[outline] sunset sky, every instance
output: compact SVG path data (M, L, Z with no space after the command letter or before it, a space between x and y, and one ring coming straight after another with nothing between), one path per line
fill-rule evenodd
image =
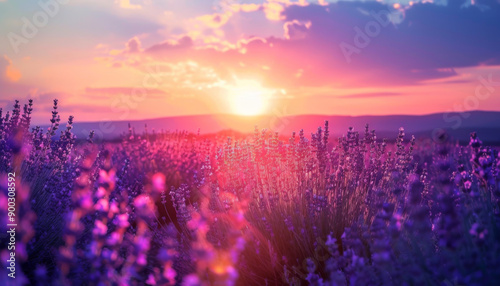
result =
M500 1L493 0L421 2L403 1L312 1L270 0L266 1L210 0L51 0L29 1L0 0L0 107L10 109L15 98L23 102L32 97L35 101L35 123L48 123L52 99L59 98L62 116L73 114L76 121L96 121L104 117L120 120L199 114L229 113L242 115L271 114L287 115L302 114L374 115L397 114L418 114L475 109L500 111Z

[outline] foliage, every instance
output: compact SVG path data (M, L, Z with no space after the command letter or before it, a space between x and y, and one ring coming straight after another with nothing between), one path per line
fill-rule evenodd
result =
M57 137L60 122L55 99L50 129L30 128L32 100L22 110L17 100L12 111L0 116L0 216L7 221L7 172L15 172L18 181L16 217L18 221L17 248L19 267L16 279L34 285L412 285L497 285L500 281L500 159L497 149L484 146L473 132L469 146L459 146L444 137L423 149L415 138L406 143L404 130L400 129L394 144L378 140L375 133L367 127L363 135L351 129L343 137L331 143L327 122L307 139L303 130L284 141L278 134L256 129L249 138L225 138L180 132L130 134L119 143L93 143L92 133L86 143L76 144L72 133L73 117ZM8 254L4 248L0 254L3 262ZM5 234L7 225L1 224L0 231Z

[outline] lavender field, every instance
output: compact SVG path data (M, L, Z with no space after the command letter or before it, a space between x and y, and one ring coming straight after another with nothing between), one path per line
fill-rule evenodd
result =
M403 127L388 141L378 138L373 130L347 130L342 138L330 138L328 121L313 134L280 134L256 128L253 134L232 138L183 132L145 132L137 135L133 130L119 142L93 142L93 133L85 142L72 133L73 117L64 123L59 117L56 100L49 130L31 126L32 100L22 108L17 100L12 111L0 115L0 217L2 277L12 274L9 244L12 240L8 223L16 222L14 280L9 280L12 285L454 285L500 285L500 158L497 148L482 145L479 134L471 134L469 146L461 146L443 133L429 145L405 133ZM15 197L15 211L10 203Z

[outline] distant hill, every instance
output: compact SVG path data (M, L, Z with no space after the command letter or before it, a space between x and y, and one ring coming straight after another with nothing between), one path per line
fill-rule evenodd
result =
M477 131L482 140L491 144L500 144L500 112L480 111L474 111L466 114L453 113L447 115L442 113L418 116L412 115L366 116L305 115L281 117L266 116L244 117L233 115L205 115L170 117L142 120L102 122L75 122L74 127L74 133L81 139L86 138L91 130L95 130L97 138L103 138L110 139L115 138L128 132L128 123L135 129L136 133L143 133L146 124L150 133L153 129L157 131L164 130L185 130L191 132L197 132L199 128L202 134L215 133L225 130L232 130L243 133L252 133L256 124L261 129L277 131L284 135L288 135L295 131L304 130L309 137L311 132L315 132L319 126L323 126L325 120L329 121L332 136L340 136L345 133L349 127L353 127L355 131L364 132L365 124L369 123L370 129L375 129L379 138L395 138L400 127L404 127L407 135L413 134L419 137L428 137L437 129L444 129L454 138L464 142L468 140L470 132Z

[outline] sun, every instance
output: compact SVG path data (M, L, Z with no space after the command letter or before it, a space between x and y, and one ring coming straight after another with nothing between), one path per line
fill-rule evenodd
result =
M232 112L238 115L245 116L254 116L264 114L268 106L269 100L273 93L273 90L262 87L259 82L252 80L237 80L235 84L228 87L228 95Z
M249 89L247 90L242 90L232 96L232 105L234 112L239 115L248 116L253 116L261 114L265 109L265 100L262 95L262 91Z

